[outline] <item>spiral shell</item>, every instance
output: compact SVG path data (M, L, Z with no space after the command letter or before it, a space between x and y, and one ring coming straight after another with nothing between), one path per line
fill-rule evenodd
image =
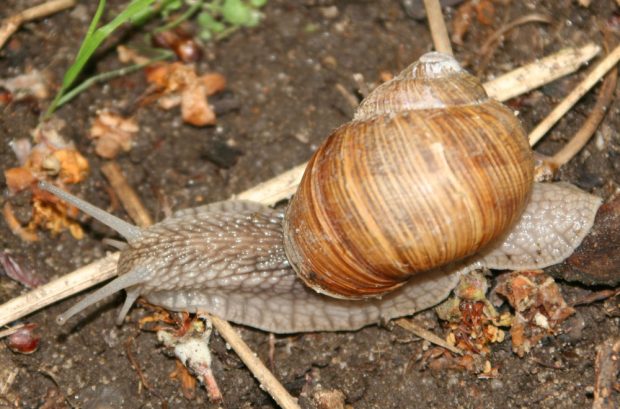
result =
M508 108L487 96L479 81L464 71L452 57L438 53L428 53L392 80L379 87L361 103L352 121L335 130L311 158L299 188L288 208L284 223L286 253L294 269L307 284L319 292L342 298L358 298L375 297L399 287L411 276L460 260L476 252L508 230L525 208L533 183L533 159L525 134L518 120Z

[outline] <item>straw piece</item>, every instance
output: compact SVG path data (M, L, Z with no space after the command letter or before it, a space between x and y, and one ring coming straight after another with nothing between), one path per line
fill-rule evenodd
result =
M579 48L569 48L563 49L558 52L516 69L498 77L485 83L484 87L490 97L494 98L500 101L505 101L515 97L521 95L573 72L596 56L600 52L601 48L593 43L591 43Z
M442 13L441 6L439 0L424 0L424 3L430 28L431 34L436 51L452 55L453 53L446 25Z
M261 387L270 394L279 406L284 409L301 409L296 401L268 369L231 326L228 322L210 314L205 314L220 334L232 348L260 383Z
M599 63L574 90L568 94L534 130L530 133L529 137L530 145L533 146L564 116L580 98L584 95L612 68L617 65L620 58L620 46L617 46L612 52Z

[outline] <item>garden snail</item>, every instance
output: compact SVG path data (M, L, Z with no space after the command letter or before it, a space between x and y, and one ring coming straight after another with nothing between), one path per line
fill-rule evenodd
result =
M60 322L116 291L125 289L128 295L119 315L119 324L138 296L170 310L207 311L228 320L276 333L331 330L352 330L386 319L407 315L441 302L457 284L460 275L477 268L516 269L541 268L564 260L580 243L592 225L601 200L567 184L534 184L531 153L520 125L508 108L488 98L477 80L462 70L451 56L429 52L393 80L377 88L360 105L352 122L337 129L316 152L286 213L256 203L240 201L225 201L182 211L146 229L135 227L45 182L41 186L121 233L127 240L117 266L119 277L85 298L58 318ZM348 276L346 264L352 264L354 273ZM410 178L402 188L398 186L404 177ZM356 238L362 240L358 246L351 245ZM303 281L294 273L291 265L298 271Z

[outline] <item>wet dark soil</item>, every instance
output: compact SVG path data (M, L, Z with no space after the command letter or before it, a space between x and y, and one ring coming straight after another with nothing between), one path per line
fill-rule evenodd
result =
M257 28L240 30L225 40L207 45L198 72L213 70L226 75L229 91L213 100L231 99L237 108L219 115L217 127L197 128L182 124L177 111L163 111L152 105L136 108L135 102L147 86L140 72L93 87L57 112L67 123L64 134L72 139L91 164L91 175L73 192L106 209L110 205L106 182L99 171L101 163L86 135L97 109L136 114L142 130L132 151L116 159L155 219L163 218L162 196L174 210L226 198L307 160L329 131L351 118L352 108L335 86L339 84L356 96L360 86L352 77L358 72L370 88L378 84L382 72L396 73L432 47L427 25L408 16L399 1L270 0L264 10L265 18ZM343 391L347 403L356 408L454 407L473 408L582 408L592 406L596 345L620 334L618 318L609 316L602 302L576 308L582 329L544 340L522 359L511 353L510 340L494 347L491 360L499 366L499 378L483 380L468 372L423 370L419 361L428 346L397 326L372 326L356 332L306 334L275 337L274 373L304 407L315 407L314 395L323 388ZM88 310L66 327L57 327L53 318L75 302L77 296L32 314L26 320L37 323L43 336L39 350L30 355L17 355L1 347L0 406L34 408L43 405L50 390L63 394L67 405L83 408L138 408L210 406L205 390L197 390L195 401L184 398L177 381L169 378L176 363L162 353L154 334L137 330L137 320L150 312L133 307L129 321L119 328L113 323L122 298L120 294ZM463 46L456 46L456 56L476 71L480 46L501 25L534 11L552 17L552 24L527 24L509 32L481 77L488 78L567 46L579 46L591 40L602 45L601 24L617 25L618 11L615 1L601 0L584 9L571 0L536 1L496 1L491 25L483 25L475 18ZM0 78L15 76L33 68L47 71L58 85L85 32L96 4L84 1L76 9L24 26L0 52ZM55 237L44 235L37 243L26 243L13 235L0 217L0 247L51 280L99 258L111 249L100 242L114 233L87 220L85 239L76 242L67 232ZM561 180L568 181L607 200L620 184L620 102L616 99L593 141L558 174ZM213 336L211 346L214 353L213 369L224 396L224 408L272 408L275 404L219 336ZM30 101L4 106L0 115L0 159L3 169L18 165L9 141L29 136L46 104ZM582 71L512 102L529 130L584 76ZM537 149L544 153L554 152L576 131L594 104L595 95L588 95L566 116ZM269 334L239 326L240 333L262 360L269 362ZM89 74L119 67L111 45L89 68ZM0 301L4 302L27 290L1 275ZM0 15L5 17L39 1L4 0ZM562 288L568 299L598 289L562 282ZM129 347L151 388L146 391L126 354ZM139 44L145 33L125 31L117 40ZM433 312L421 313L421 322L442 334ZM108 18L121 8L123 1L109 1ZM7 190L0 175L0 189ZM448 9L449 22L455 10Z

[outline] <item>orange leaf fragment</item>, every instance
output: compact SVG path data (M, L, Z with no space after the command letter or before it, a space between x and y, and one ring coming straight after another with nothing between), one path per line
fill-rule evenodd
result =
M191 400L195 399L195 394L196 386L197 382L195 377L191 375L189 371L181 361L177 359L175 362L176 366L174 370L169 374L170 379L176 379L180 382L183 395L186 399Z
M522 357L537 343L542 339L548 336L557 334L562 331L561 324L576 311L565 302L558 286L553 279L540 270L508 273L500 277L495 292L507 299L516 312L511 329L513 351Z
M207 97L224 89L226 85L226 79L221 74L211 73L199 77L195 71L195 67L177 62L169 64L159 64L146 70L147 80L158 88L161 95L158 98L159 105L164 109L169 109L180 104L183 121L196 126L213 125L216 121L215 113L209 104Z
M90 130L89 138L96 140L95 150L98 155L104 158L110 159L116 157L120 151L128 151L131 149L133 140L140 128L134 118L125 118L119 115L107 111L103 111L98 113L96 118Z
M206 93L208 97L224 90L227 84L226 78L222 75L218 73L207 73L200 77L203 83L206 88Z
M7 185L11 193L17 193L27 188L33 184L36 180L35 176L28 169L21 167L15 168L10 168L4 171L4 173Z
M87 160L75 149L62 149L54 151L51 156L60 163L59 176L60 180L64 183L70 183L68 184L78 183L85 179L89 170L89 165Z

